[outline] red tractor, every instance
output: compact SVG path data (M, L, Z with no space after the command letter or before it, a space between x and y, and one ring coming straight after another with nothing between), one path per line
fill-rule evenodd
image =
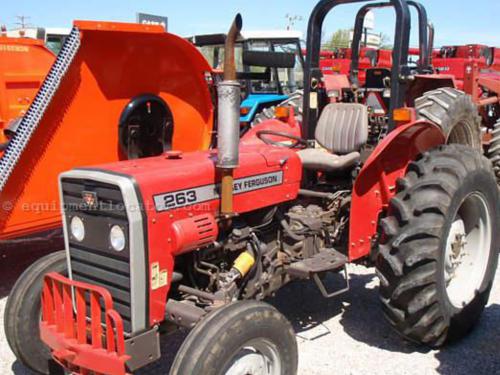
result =
M321 0L313 10L308 29L303 124L298 124L291 107L288 121L267 120L239 138L240 89L234 66L234 43L243 23L237 16L226 41L224 81L218 84L217 149L184 153L169 151L160 156L72 170L59 176L66 250L43 258L26 271L15 285L6 306L5 327L9 344L21 363L44 374L55 364L72 373L128 374L160 358L160 335L180 326L192 329L173 362L170 374L296 374L298 357L294 331L284 316L263 300L292 280L312 279L326 299L348 291L348 263L375 263L380 280L380 299L388 322L407 339L433 347L461 338L473 328L487 302L497 265L500 222L499 193L490 162L481 155L465 109L452 117L418 120L412 104L416 95L432 87L431 97L457 111L467 103L463 95L440 87L444 80L421 74L407 66L411 15L406 0L391 0L397 16L392 68L387 128L370 125L368 106L348 97L337 103L328 103L319 65L323 19L334 6L363 0ZM345 275L344 285L325 285L325 274Z

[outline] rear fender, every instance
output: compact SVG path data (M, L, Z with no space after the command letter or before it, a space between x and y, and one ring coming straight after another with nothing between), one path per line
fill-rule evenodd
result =
M373 243L377 240L378 221L381 214L387 209L390 199L396 194L396 180L404 176L409 164L420 154L439 145L444 144L445 138L440 129L434 124L424 121L420 121L401 126L392 131L376 148L367 160L355 182L352 197L350 223L349 259L353 261L368 256L371 251Z

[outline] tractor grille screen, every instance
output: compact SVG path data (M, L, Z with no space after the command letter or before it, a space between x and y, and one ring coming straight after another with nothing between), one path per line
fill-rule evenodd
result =
M128 244L128 221L121 191L117 186L88 180L68 179L62 179L63 200L65 207L65 217L68 233L70 260L73 279L106 288L112 295L115 309L123 319L125 332L131 332L131 325L130 254ZM120 226L126 236L126 247L118 252L111 247L109 236L111 228L116 225ZM72 232L71 223L75 217L83 222L84 233L82 238L76 238Z

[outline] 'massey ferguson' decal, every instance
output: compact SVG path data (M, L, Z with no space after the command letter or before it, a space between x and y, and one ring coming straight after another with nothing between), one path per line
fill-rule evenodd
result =
M439 72L447 72L451 70L450 67L445 66L443 67L438 67L435 69Z
M166 193L154 196L156 210L160 212L214 200L220 198L220 185L212 184L194 188ZM283 184L283 171L258 175L237 179L233 182L234 194L239 194L267 188Z

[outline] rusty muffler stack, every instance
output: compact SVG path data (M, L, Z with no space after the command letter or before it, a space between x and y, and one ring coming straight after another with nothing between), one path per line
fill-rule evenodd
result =
M228 33L225 44L224 74L223 76L224 80L218 84L217 90L218 96L218 135L217 139L218 147L218 156L217 167L221 172L221 215L231 217L233 212L233 172L239 163L240 112L240 85L237 80L235 60L235 45L240 33L242 26L242 17L238 13Z

